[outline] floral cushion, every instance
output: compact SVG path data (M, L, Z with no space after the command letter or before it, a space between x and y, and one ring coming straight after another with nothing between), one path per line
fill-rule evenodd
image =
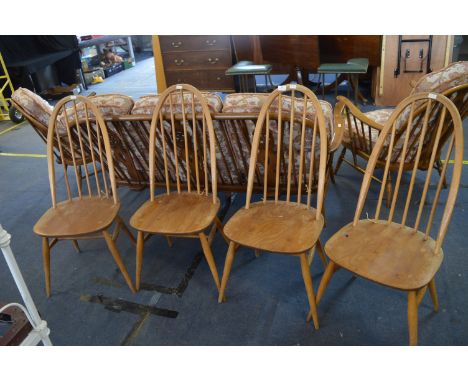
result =
M155 107L159 100L160 95L148 95L139 98L131 111L131 114L142 114L149 115L153 114ZM201 94L203 94L211 112L220 112L222 108L222 101L220 97L213 93L205 93L207 92ZM173 106L176 112L182 112L180 94L173 94L172 97ZM191 111L192 98L191 93L185 93L184 96L185 101L184 104L187 112ZM201 105L195 98L195 108L196 112L201 112ZM165 100L167 105L163 108L163 112L169 112L169 100Z
M250 145L252 141L255 128L255 120L246 120L244 125L233 122L225 122L223 126L215 127L215 134L219 136L218 141L220 148L217 152L217 160L220 176L225 182L230 183L228 178L232 178L232 183L236 184L247 183L248 167L250 156ZM270 94L254 93L239 93L226 96L222 113L258 113ZM295 170L298 174L299 167L301 135L300 123L295 123L293 140L295 164ZM333 131L333 108L328 102L319 100L327 123L326 128L330 139ZM301 119L304 108L304 101L295 97L294 108L297 117ZM282 96L282 111L291 111L292 98L288 96ZM313 120L315 116L315 111L312 104L307 104L306 117ZM276 121L270 121L270 137L276 137ZM311 143L312 131L307 128L305 138L306 142ZM288 148L289 135L283 135L283 147ZM281 184L285 183L288 175L281 170ZM270 110L274 112L278 110L278 101L272 103ZM263 166L258 167L261 182L263 182ZM319 144L317 140L316 154L319 154ZM255 177L256 185L259 177ZM231 171L224 170L227 166Z
M226 96L223 108L223 113L259 113L261 108L270 94L254 93L237 93ZM333 109L331 104L323 100L319 100L327 125L327 130L330 135L333 130ZM304 105L303 99L295 98L294 103L295 112L298 116L302 116ZM290 111L292 104L292 97L286 96L282 96L282 111ZM313 106L310 102L307 106L306 118L311 119L315 118L315 111ZM278 111L278 101L274 101L271 107L272 111Z
M468 83L468 61L458 61L460 62L455 62L441 69L425 75L418 80L415 85L412 93L425 92L436 92L441 93L453 87L467 83Z
M125 95L117 94L105 94L101 95L98 95L87 97L99 110L104 118L111 118L116 116L127 115L129 114L134 104L132 98ZM86 119L86 109L84 103L78 102L76 107L77 111L78 121ZM69 122L72 123L75 118L73 106L68 106L66 112ZM65 112L63 109L58 116L58 120L65 122ZM94 115L90 108L88 110L88 117L93 119Z
M225 113L259 113L261 108L269 95L264 93L234 93L226 96L224 102L222 112Z
M12 94L12 99L28 112L32 116L38 121L47 127L49 122L49 119L53 111L53 107L46 101L38 95L29 90L25 88L20 87Z
M383 126L387 121L394 110L395 109L379 109L364 113L368 118L374 121ZM357 148L361 148L362 145L360 141L357 136L356 125L354 120L351 114L351 124L353 132L353 136L355 139L355 145L357 145ZM343 141L346 143L351 143L350 131L347 125L347 120L348 119L344 118L344 122L345 124L343 134ZM371 128L371 139L374 144L379 136L379 130ZM369 134L367 125L363 124L364 128L364 136L369 138ZM359 121L356 119L358 121L359 133L362 138L363 135Z
M372 128L356 119L358 127L357 128L353 117L351 115L351 122L353 133L353 144L356 149L363 151L369 154L377 141L381 130ZM409 115L411 111L411 107L409 104L400 114L397 119L395 124L396 132L396 140L394 143L394 147L391 160L393 162L398 162L401 154L401 149L404 145L409 119ZM418 138L420 132L422 119L425 113L423 112L414 117L412 127L410 128L411 136L409 137L408 150L405 155L405 162L409 164L413 160L418 148L418 144L411 143ZM394 111L394 109L380 109L365 113L366 116L379 124L383 127L386 123ZM347 119L345 119L345 124L343 138L344 143L351 144L350 133L348 127ZM434 113L428 122L431 127L437 121L437 113ZM386 148L390 143L389 134L384 144ZM424 144L430 140L431 135L426 135Z

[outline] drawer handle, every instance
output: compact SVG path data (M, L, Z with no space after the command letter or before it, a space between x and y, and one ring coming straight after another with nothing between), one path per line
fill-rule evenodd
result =
M173 42L171 43L172 47L177 48L179 48L182 44L182 42L180 41L176 42Z
M175 65L179 66L183 65L184 61L183 59L177 60L179 59L174 59L174 61Z
M209 41L211 40L206 40L206 44L212 46L216 45L216 39L212 39L214 40Z
M208 58L208 62L211 64L215 64L219 62L219 58L217 58L211 59L213 58Z
M219 81L223 78L220 77L215 78Z

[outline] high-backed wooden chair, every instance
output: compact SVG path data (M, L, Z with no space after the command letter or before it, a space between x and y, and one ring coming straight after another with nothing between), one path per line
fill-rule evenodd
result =
M136 288L139 289L141 274L144 242L152 235L163 235L167 237L182 237L199 238L205 256L218 289L220 285L218 273L211 249L211 242L217 227L222 227L217 215L221 205L217 195L217 176L215 142L212 122L208 106L202 94L192 85L181 84L171 86L162 93L153 114L150 130L149 161L150 181L150 199L137 210L130 220L130 224L138 231L136 261ZM165 180L164 192L156 195L156 162L163 162L163 176ZM163 152L162 158L156 156L156 152ZM209 236L204 232L212 226ZM173 187L177 192L170 192Z
M50 249L60 240L72 240L78 251L77 239L104 238L111 253L131 290L135 291L132 283L115 243L121 228L134 242L134 238L118 214L120 207L117 192L110 143L105 123L98 109L84 96L69 96L61 100L56 106L50 119L47 140L47 152L49 177L52 200L52 206L39 220L34 227L34 232L43 238L42 244L46 290L48 297L51 293L50 270ZM65 199L60 201L57 188L58 178L54 160L54 148L58 149L63 169L63 180L65 184ZM79 165L83 167L85 182L81 182ZM84 114L78 117L77 104L84 108ZM71 162L64 159L64 151L70 152ZM115 222L116 228L113 234L109 233L109 228ZM66 167L72 168L74 176L70 177ZM58 118L63 109L65 118ZM91 171L95 176L91 179ZM77 158L82 158L79 163Z
M442 245L451 216L460 182L463 154L463 134L461 118L454 104L443 95L432 93L419 93L403 100L382 130L370 157L362 185L353 222L345 226L332 236L326 244L325 251L330 260L317 292L318 304L332 275L338 268L344 268L359 276L382 285L408 292L408 312L409 340L411 345L417 344L418 306L428 288L436 311L439 307L434 278L443 260ZM385 182L390 171L394 149L398 136L397 123L399 116L409 112L409 117L404 129L405 137L401 148L398 153L398 167L395 187L387 217L381 207L385 188ZM365 204L366 199L375 200L375 196L368 196L373 170L385 157L383 180L377 199L375 214L371 217L372 203ZM439 202L442 192L443 183L452 153L454 158L451 183L443 210L437 208L444 205L443 201ZM430 189L432 170L441 150L444 158L437 186L433 193ZM423 158L422 153L427 149L431 154L427 164L427 170L420 185L416 181L418 168ZM406 157L414 153L415 158L412 162L411 176L407 185L403 185ZM440 218L440 222L435 239L431 237L434 222ZM423 107L423 113L417 116L416 110ZM410 137L418 137L413 146ZM431 124L435 124L435 133L430 135L432 131ZM360 219L364 212L368 216L364 219ZM420 123L412 123L418 117Z
M219 302L223 301L226 287L235 253L239 246L246 246L257 250L299 256L302 272L312 314L315 328L319 328L316 306L307 254L316 244L321 252L319 237L324 225L324 219L322 215L326 172L328 142L324 116L319 103L314 93L302 85L287 85L272 92L262 107L255 129L250 160L246 201L246 205L233 216L225 226L224 233L229 243L219 297ZM308 120L304 112L296 114L293 106L289 114L274 106L281 105L284 92L291 92L293 100L296 92L303 93L304 111L310 103L314 105L316 112L314 120ZM264 180L263 199L259 202L251 203L255 178L260 173ZM316 208L312 207L312 192L315 188L317 192ZM280 183L286 184L285 195L280 195ZM291 193L291 187L293 183L297 184L297 192ZM299 158L293 156L297 144L299 148ZM287 170L281 172L285 175L279 176L282 168Z

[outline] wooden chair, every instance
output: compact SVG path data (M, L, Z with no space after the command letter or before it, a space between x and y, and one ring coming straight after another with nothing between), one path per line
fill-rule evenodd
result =
M382 285L408 292L408 309L409 341L411 345L417 345L418 306L428 288L436 311L439 307L434 278L443 260L442 245L454 206L461 176L463 149L463 133L461 119L456 107L446 96L433 93L420 93L409 97L402 101L382 130L370 157L362 185L353 222L345 226L332 236L325 246L325 251L330 260L317 292L318 304L332 275L338 268L344 268L359 276ZM400 116L409 111L408 121L403 128L405 138L399 154L396 183L387 217L385 218L381 207L386 183L391 167L394 148L398 139L397 121ZM452 178L436 239L431 238L431 232L438 206L445 204L439 200L448 165L454 150L454 157ZM386 157L384 164L383 184L381 185L374 217L370 217L371 205L365 204L366 199L375 200L373 195L367 198L374 168ZM446 149L439 179L434 195L428 190L434 165L442 149L442 145ZM407 188L402 187L403 172L405 168L405 158L413 152L411 140L412 136L417 136L415 157L412 162L411 177ZM427 168L421 194L417 191L419 185L415 182L418 169L422 160L427 160ZM424 158L423 153L427 149L431 154L429 159ZM366 211L367 218L361 220L362 210ZM416 111L423 107L422 116ZM396 209L398 200L400 208ZM414 124L415 118L420 121Z
M21 104L15 100L11 100L12 105L22 114L34 130L45 143L47 145L48 126L39 120L33 115ZM63 159L66 167L73 166L73 160L71 156L71 153L68 149L69 145L67 144L62 146ZM78 169L80 176L80 181L82 181L86 178L83 174L83 160L77 157L78 153L75 153L75 163L79 165ZM62 159L58 148L58 144L56 139L54 135L53 139L54 141L54 155L58 164L62 164ZM89 97L95 95L95 93L93 92L86 97ZM64 142L67 139L66 136L62 136ZM77 148L77 143L75 143L75 149L79 151ZM38 98L40 98L40 96L33 94ZM90 162L90 158L88 158L88 162Z
M389 109L378 110L367 113L363 113L347 98L339 96L335 109L335 124L343 130L342 135L347 133L347 139L342 139L343 148L338 159L335 169L335 175L344 161L363 174L365 170L358 165L357 156L368 161L374 147L386 121L394 110ZM403 132L407 124L409 116L409 109L401 115L397 121L395 150L390 163L390 171L386 179L387 207L389 207L393 186L391 173L398 171L400 164L398 160L402 143L404 139ZM451 100L455 105L463 120L468 114L468 82L451 88L441 93ZM418 169L428 172L428 167L432 153L430 145L425 145L422 150L421 157L418 164ZM412 151L405 158L404 171L410 171L414 166L416 150ZM440 176L442 168L442 163L438 155L433 164ZM418 121L417 116L425 113L425 107L417 107L412 120ZM384 168L385 160L383 156L376 162L376 168ZM431 130L427 132L428 141L435 133L435 125L429 125ZM344 158L347 150L351 151L353 158L352 163ZM418 138L413 136L410 140L410 145L414 145ZM449 135L442 134L442 145ZM446 131L449 127L444 127L442 131ZM382 181L378 177L374 177L378 181ZM411 130L417 132L416 128Z
M86 97L78 96L69 96L61 100L56 106L50 119L47 140L47 147L48 169L52 200L52 207L39 220L34 227L34 232L42 238L42 244L46 290L48 298L51 293L50 270L50 249L60 240L72 240L78 252L79 250L77 240L84 239L104 238L111 253L131 290L135 290L115 243L121 228L134 243L134 238L118 214L120 207L117 194L113 163L109 139L104 121L98 109ZM66 199L60 202L57 193L57 177L54 159L54 150L56 146L58 149L62 166L66 193ZM77 158L83 158L83 169L86 182L82 186ZM84 104L85 112L85 118L78 118L77 107L79 103ZM68 176L67 165L73 168L75 183ZM67 117L59 122L58 115L64 109ZM67 130L65 137L58 133L59 125ZM66 161L64 154L65 150L70 153L71 163ZM109 233L109 228L115 221L116 227L113 234ZM95 174L93 183L90 176L91 171ZM93 117L89 117L92 111ZM71 108L66 107L71 104Z
M221 228L221 223L217 215L220 208L220 202L217 196L217 177L215 144L213 126L208 106L201 93L194 86L184 84L170 86L162 94L153 114L150 130L149 161L150 181L150 200L145 203L135 212L130 221L131 226L138 231L136 261L136 290L140 285L144 242L152 235L163 235L167 237L180 237L199 238L206 259L218 290L220 285L218 273L211 249L211 243L217 228ZM165 177L164 193L156 195L156 172L161 160L163 164L163 174L157 174ZM156 152L163 152L162 158L156 158ZM208 237L205 231L212 226ZM171 187L176 187L177 192L171 192ZM201 108L201 113L197 113L197 108Z
M299 256L303 276L315 328L319 327L315 300L307 255L316 245L322 254L319 237L324 225L322 213L326 173L328 141L324 116L316 96L306 87L299 85L287 85L272 92L261 109L255 129L250 160L246 201L246 205L233 216L225 226L224 233L229 243L218 302L223 302L226 287L235 253L240 245L263 251ZM290 113L283 113L279 107L277 114L271 111L272 105L282 105L283 92L291 92L293 99L297 91L303 93L304 111L308 102L312 103L317 111L314 121L305 118L305 112L296 115L292 106ZM254 183L259 172L263 178L263 201L251 203ZM316 210L311 205L312 189L317 189L317 197ZM285 200L280 200L280 183L286 183L286 191ZM299 145L299 159L293 156L295 145ZM297 193L290 192L292 183L297 183ZM276 151L274 158L271 154L276 145ZM275 200L266 200L271 196ZM284 175L280 176L281 168Z

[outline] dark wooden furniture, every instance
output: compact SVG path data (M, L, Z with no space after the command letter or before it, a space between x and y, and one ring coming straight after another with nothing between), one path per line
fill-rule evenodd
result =
M328 142L325 119L318 100L310 90L300 85L289 85L273 91L263 105L258 118L252 143L246 199L245 207L236 212L232 218L225 224L224 233L229 243L218 302L222 302L236 250L242 245L260 251L288 254L299 257L303 276L315 329L319 326L314 293L307 255L316 245L321 252L319 237L324 225L322 210L325 190ZM290 113L274 110L273 104L283 105L283 92L290 92L293 100L296 92L301 92L304 109L310 104L314 105L316 115L314 120L307 120L305 112L298 113L292 104ZM263 179L263 197L261 202L251 203L255 180L259 174ZM317 199L315 204L311 198L313 188L317 189ZM276 155L271 155L271 148L276 147ZM284 193L280 193L280 181L283 185ZM292 186L295 182L297 190L293 193ZM285 171L281 177L281 163Z
M22 310L15 306L13 306L0 313L0 321L0 325L4 326L8 326L8 329L0 333L0 346L16 346L20 345L23 341L29 334L32 330L31 324ZM0 303L0 307L1 309L4 305Z
M34 232L42 238L43 263L47 296L50 297L51 291L50 264L50 250L60 240L70 240L74 243L76 250L80 251L77 240L85 239L104 238L112 255L131 290L135 291L131 280L115 243L120 230L124 231L134 243L135 240L119 215L120 204L118 199L114 168L110 142L105 123L98 109L88 98L80 96L64 97L56 106L50 119L47 137L47 147L48 169L52 202L52 207L45 212L34 226ZM54 151L58 147L63 171L66 194L64 200L57 194ZM65 146L70 155L72 161L68 166L64 155ZM79 169L82 164L86 180L83 185ZM114 222L116 226L115 231L111 234L108 229ZM73 168L72 175L69 179L68 167ZM57 118L62 111L65 120ZM91 178L91 170L95 176Z
M463 135L462 122L456 106L444 95L432 93L418 93L403 100L383 128L370 156L361 189L353 222L345 226L333 235L325 245L325 251L330 260L317 292L317 305L334 272L341 268L372 282L407 292L408 296L409 345L417 345L418 307L428 289L433 300L435 312L439 307L434 278L441 265L444 256L442 245L454 207L460 182L463 157ZM370 215L376 198L368 194L374 171L379 163L383 165L384 171L374 216ZM397 169L396 183L389 210L381 207L392 162ZM440 178L434 190L430 188L431 173L443 145L446 149ZM403 127L404 135L403 146L397 152L398 160L394 160L395 147L403 132L395 127L398 119L409 112L409 121L419 119L421 123L408 123ZM447 196L441 196L448 165L453 160L452 178ZM420 163L429 160L424 166L428 168L425 178L419 186L416 176ZM407 157L415 155L407 165L412 172L409 182L406 186L402 177ZM422 156L424 146L429 146L430 157ZM415 147L409 140L416 135ZM396 211L397 201L403 212ZM431 128L430 124L435 124L435 130ZM312 309L309 316L316 314ZM433 230L435 235L436 239L431 236ZM441 215L440 224L436 223ZM435 115L435 121L430 120ZM364 211L367 217L362 216Z
M350 59L357 57L365 57L369 59L370 73L380 65L381 45L381 35L363 35L355 36L335 35L325 36L283 35L271 36L232 36L233 43L235 48L237 60L250 60L256 63L269 63L273 65L272 74L288 73L289 77L284 83L294 80L309 85L308 79L309 73L316 73L321 62L346 62ZM343 81L346 77L338 77L338 83Z
M153 47L156 63L158 92L162 92L167 87L175 84L184 83L191 84L201 90L231 92L235 91L233 78L225 75L225 71L233 65L230 37L226 36L200 35L196 36L178 35L162 35L153 37Z

